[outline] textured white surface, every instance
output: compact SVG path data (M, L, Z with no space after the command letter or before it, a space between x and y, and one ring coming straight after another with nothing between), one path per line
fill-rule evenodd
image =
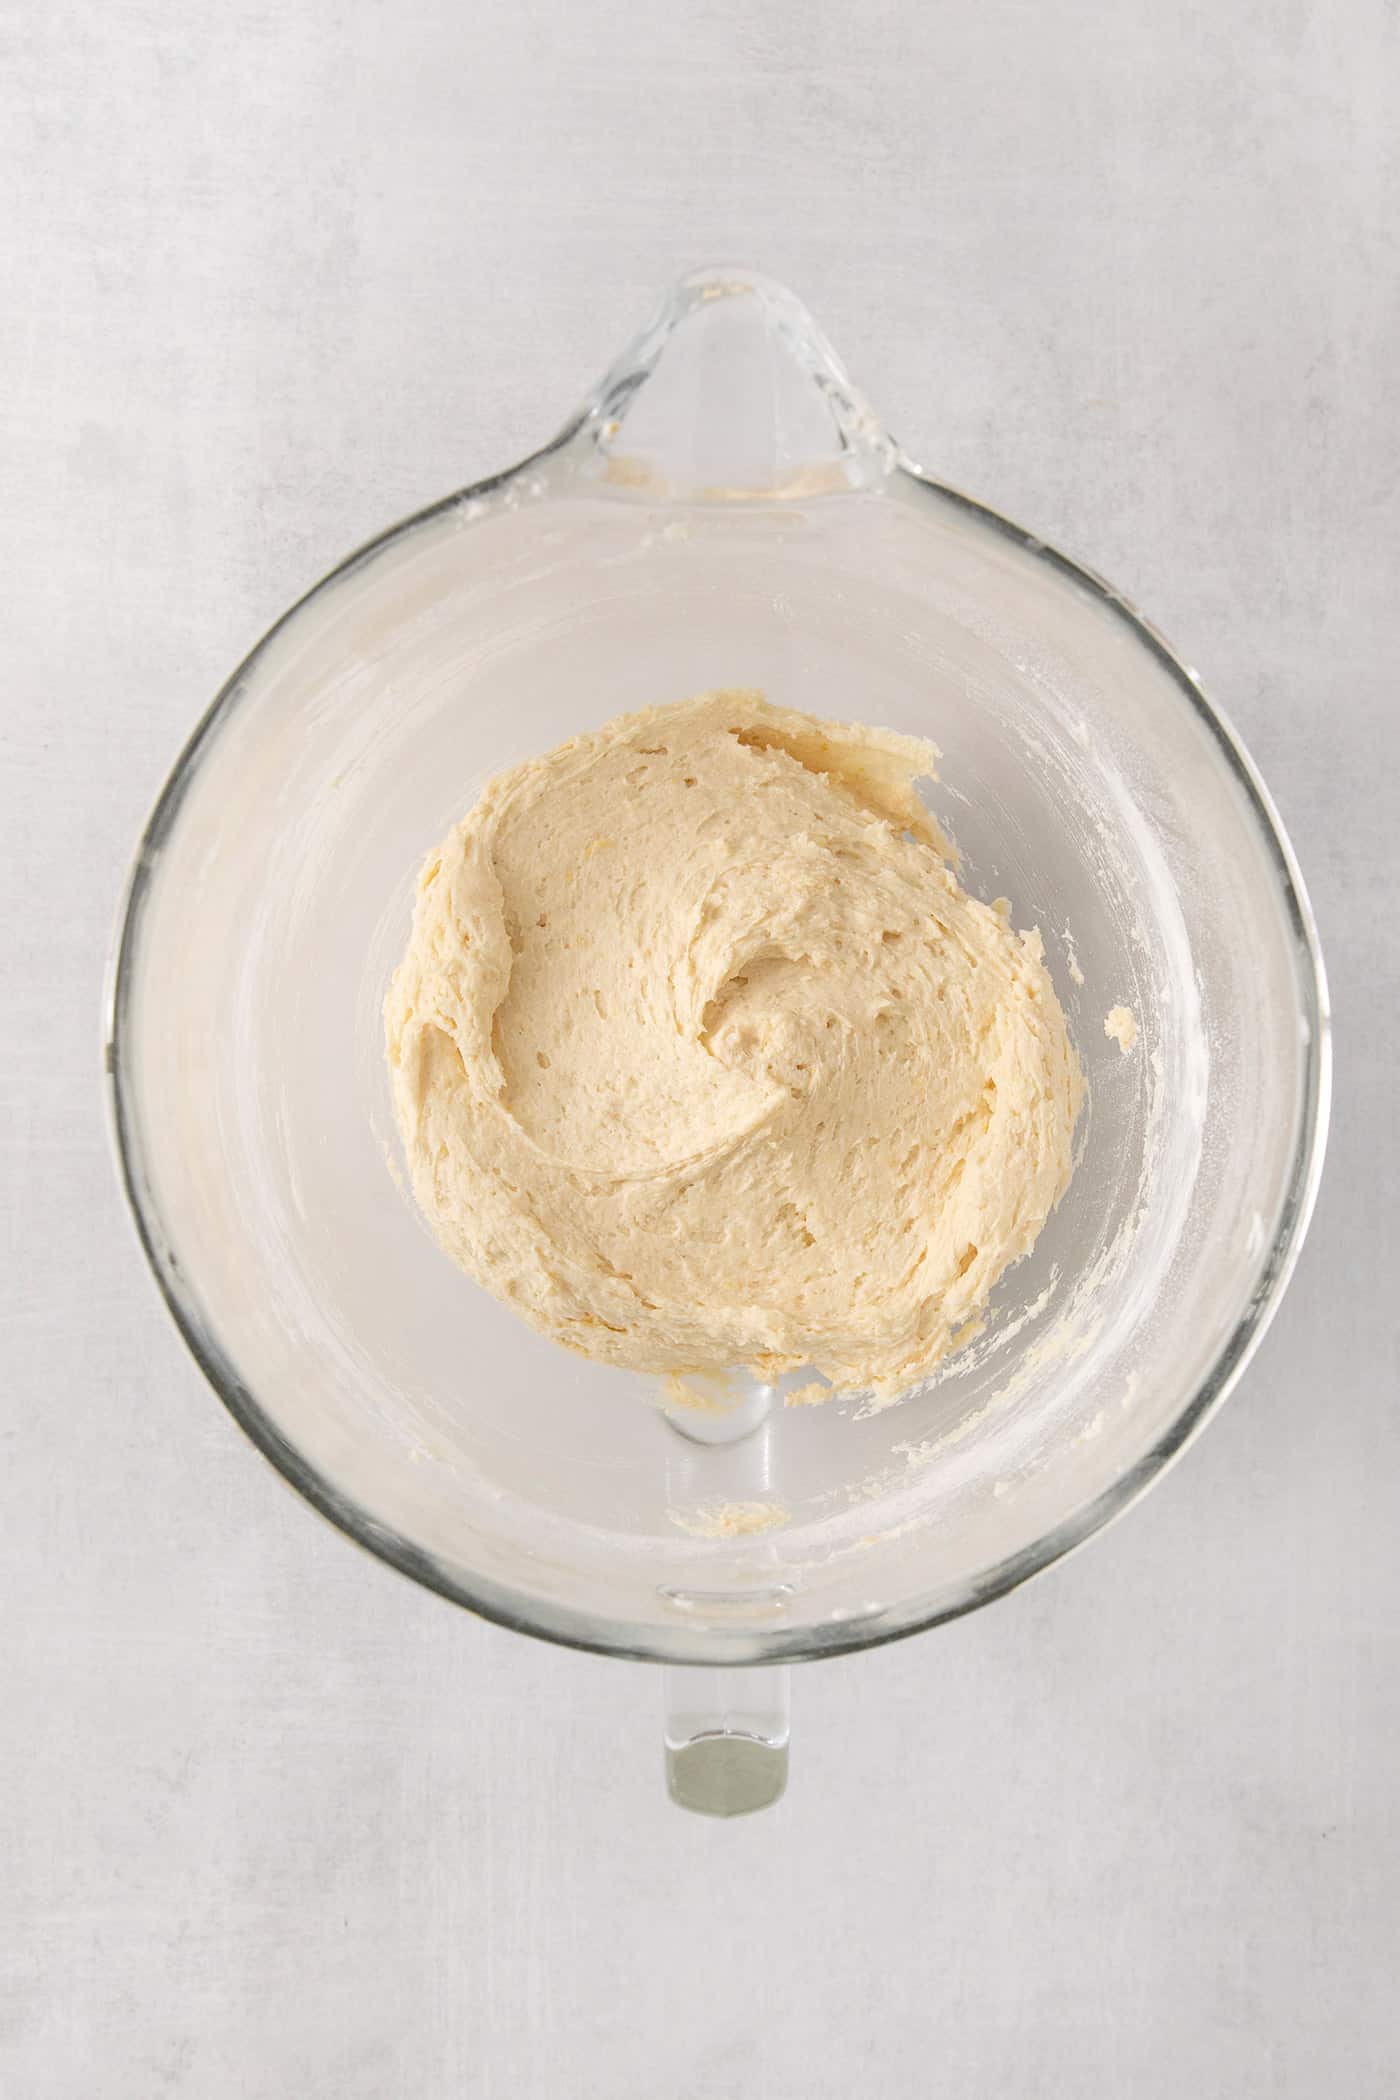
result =
M305 8L119 1L8 11L0 71L3 667L3 1476L0 1480L0 2089L28 2100L373 2100L512 2093L526 2100L842 2100L854 2091L963 2100L1392 2095L1400 2044L1398 1531L1395 765L1398 18L1385 0L840 7L706 0L686 10L342 0ZM1179 1471L1123 1525L1028 1591L930 1638L798 1676L793 1788L777 1812L732 1826L686 1819L663 1800L652 1674L546 1649L476 1623L370 1562L298 1505L220 1413L155 1305L112 1185L97 1084L98 984L118 882L142 814L198 707L283 603L371 530L545 437L676 270L715 258L749 261L794 284L915 455L1112 575L1175 638L1243 728L1295 833L1327 942L1340 1035L1330 1172L1294 1288L1241 1391Z

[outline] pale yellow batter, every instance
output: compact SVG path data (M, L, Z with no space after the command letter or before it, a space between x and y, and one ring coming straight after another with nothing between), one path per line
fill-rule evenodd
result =
M757 693L731 690L631 715L499 775L422 871L410 945L385 1002L392 1092L416 1195L444 1249L470 1274L546 1334L593 1358L658 1374L740 1366L767 1377L808 1365L841 1390L895 1397L919 1382L975 1327L992 1285L1030 1247L1067 1184L1082 1081L1036 933L1013 931L1004 901L988 907L962 890L913 783L934 770L931 744L769 708Z

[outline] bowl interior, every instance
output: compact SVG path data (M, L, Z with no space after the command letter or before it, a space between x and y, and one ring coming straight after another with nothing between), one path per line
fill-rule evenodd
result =
M326 582L254 653L183 760L148 835L120 955L115 1052L118 1121L129 1181L161 1282L225 1397L312 1498L401 1565L516 1624L621 1650L699 1659L814 1652L879 1637L975 1601L1088 1530L1160 1466L1240 1358L1288 1251L1318 1106L1318 981L1283 849L1228 743L1176 668L1108 594L972 507L901 472L882 487L800 502L665 506L579 478L564 459L405 526ZM988 1331L897 1408L780 1408L744 1443L710 1447L674 1433L655 1382L592 1366L538 1338L448 1264L404 1193L383 1068L381 998L404 944L418 864L491 773L621 711L725 684L761 686L778 703L931 736L944 754L932 801L977 895L1010 897L1017 926L1038 925L1089 1083L1075 1179L1031 1257L1002 1279ZM773 1528L716 1536L719 1505L762 1505ZM1126 1055L1102 1024L1115 1005L1133 1010L1139 1040Z

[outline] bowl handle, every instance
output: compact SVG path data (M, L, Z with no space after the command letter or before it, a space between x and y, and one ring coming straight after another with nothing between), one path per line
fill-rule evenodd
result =
M788 1667L667 1667L663 1674L665 1768L670 1798L680 1806L706 1815L733 1816L768 1807L780 1798L786 1786L790 1724L790 1671Z

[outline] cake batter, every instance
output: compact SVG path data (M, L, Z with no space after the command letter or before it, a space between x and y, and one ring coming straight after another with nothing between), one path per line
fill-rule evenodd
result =
M385 1002L393 1098L416 1197L442 1246L467 1272L545 1334L594 1359L654 1374L742 1367L762 1378L809 1366L839 1391L895 1398L916 1385L978 1327L991 1287L1032 1245L1067 1184L1082 1081L1036 931L1014 931L1005 900L989 906L964 892L914 782L935 772L931 744L768 707L757 692L729 690L623 717L497 776L423 869L408 949Z

